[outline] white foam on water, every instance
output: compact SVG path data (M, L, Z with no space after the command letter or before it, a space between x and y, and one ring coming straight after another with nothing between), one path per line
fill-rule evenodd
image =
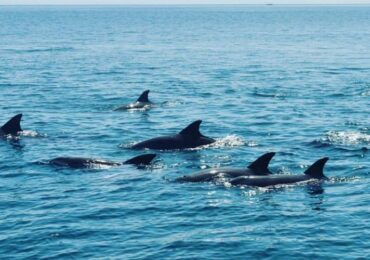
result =
M47 135L45 134L39 133L35 131L31 130L22 130L24 131L20 132L20 136L31 137L47 137Z
M229 135L215 140L217 141L211 144L196 148L193 149L200 149L212 147L213 148L235 147L238 146L246 146L253 147L259 145L254 141L245 141L242 137L235 135Z
M366 144L370 144L370 135L368 134L363 133L359 132L355 132L335 131L329 131L326 135L324 140L334 144L349 145Z

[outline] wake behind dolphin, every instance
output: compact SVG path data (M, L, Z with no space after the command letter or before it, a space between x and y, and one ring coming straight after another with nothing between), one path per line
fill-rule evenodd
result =
M262 187L278 185L285 184L291 184L311 180L325 180L329 179L323 174L323 169L325 165L329 158L325 157L320 159L311 165L303 174L299 175L290 175L282 174L263 176L241 176L231 180L230 183L233 185L241 185Z
M149 108L151 107L153 103L150 101L148 97L150 90L145 90L135 102L123 105L114 109L114 111L124 110L135 109L144 109Z
M270 152L261 156L247 167L245 168L212 168L204 170L188 175L183 176L176 179L176 181L185 182L202 182L215 181L220 178L233 178L241 176L260 175L260 176L272 174L268 168L269 163L275 154L274 152Z
M156 156L156 154L144 154L130 159L120 163L118 162L109 161L97 159L90 158L76 157L58 157L53 159L49 161L49 164L56 166L74 168L92 168L104 166L120 166L126 164L130 164L138 166L144 166L149 165Z
M17 114L17 115L13 117L0 128L0 136L5 136L9 135L14 136L19 136L22 131L22 127L21 129L20 123L22 116L22 114Z
M192 123L185 128L177 134L173 135L165 136L154 138L135 144L130 148L137 149L143 149L147 148L148 149L167 150L180 149L193 148L213 143L217 140L205 136L201 134L199 128L202 120L197 120Z

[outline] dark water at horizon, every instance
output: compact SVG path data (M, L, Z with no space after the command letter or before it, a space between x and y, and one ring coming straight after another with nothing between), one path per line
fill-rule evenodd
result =
M370 142L370 6L213 6L191 7L130 7L118 6L0 7L0 95L1 123L20 112L24 114L22 124L25 132L19 141L2 140L0 147L0 258L43 258L160 259L331 258L366 259L370 257L370 180L369 146ZM238 188L207 183L195 184L182 184L171 182L174 178L203 168L225 166L243 167L266 151L277 151L270 168L277 173L300 174L309 165L323 156L331 157L324 172L331 180L320 185L303 184L271 189ZM140 153L125 147L151 137L177 132L196 119L203 119L201 132L217 139L217 144L206 148L177 152L159 152L159 158L153 169L141 170L126 166L113 168L86 170L57 169L36 163L58 156L86 156L117 161L123 161ZM158 105L149 111L113 112L114 107L133 101L145 89L151 89L150 99Z

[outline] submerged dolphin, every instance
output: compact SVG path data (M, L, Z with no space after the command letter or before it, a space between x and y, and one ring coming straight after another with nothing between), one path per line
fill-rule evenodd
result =
M114 111L123 110L134 109L138 109L149 108L153 103L148 99L148 95L150 91L151 90L145 90L135 102L123 105L114 109Z
M214 138L207 137L201 134L199 130L200 125L202 121L198 120L189 125L180 132L178 134L166 136L163 136L147 140L136 144L131 147L134 149L142 149L146 148L151 149L165 150L178 149L194 148L200 146L210 144L215 142Z
M325 157L320 159L311 165L303 174L299 175L282 175L284 174L279 175L259 176L243 176L232 179L230 183L233 185L242 185L263 187L284 184L289 184L315 179L321 180L325 179L329 179L323 174L323 170L325 163L328 161L329 157Z
M156 154L144 154L146 155L141 155L128 160L121 163L115 162L96 159L91 158L71 157L58 157L53 159L49 161L49 164L57 166L75 168L93 168L100 165L101 166L118 166L126 164L131 164L139 166L142 165L149 165L156 156Z
M8 136L6 135L18 136L22 130L20 125L21 117L22 119L22 114L19 114L13 117L6 123L0 128L0 136Z
M221 177L232 178L241 176L260 175L262 176L271 174L270 169L269 171L268 166L272 158L275 154L274 152L270 152L261 156L256 160L250 164L247 168L213 168L200 171L190 175L187 175L177 178L176 181L185 182L203 182L214 181Z

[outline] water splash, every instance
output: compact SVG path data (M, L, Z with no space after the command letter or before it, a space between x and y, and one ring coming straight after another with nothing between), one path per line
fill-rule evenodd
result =
M171 101L166 101L161 103L160 105L164 107L176 107L182 105L186 104L185 103L184 101L176 100L169 100Z
M370 135L365 133L358 132L354 132L334 131L329 131L323 140L332 144L349 145L367 144L366 145L370 144Z
M129 149L136 144L140 142L138 141L136 142L131 142L119 144L118 147L124 149Z
M222 138L216 139L216 142L213 143L208 145L196 148L194 149L215 148L224 148L228 147L245 146L254 147L259 145L254 141L245 141L242 137L235 135L228 135Z
M36 131L30 130L23 130L20 134L20 136L29 137L47 137L47 134L40 133Z

